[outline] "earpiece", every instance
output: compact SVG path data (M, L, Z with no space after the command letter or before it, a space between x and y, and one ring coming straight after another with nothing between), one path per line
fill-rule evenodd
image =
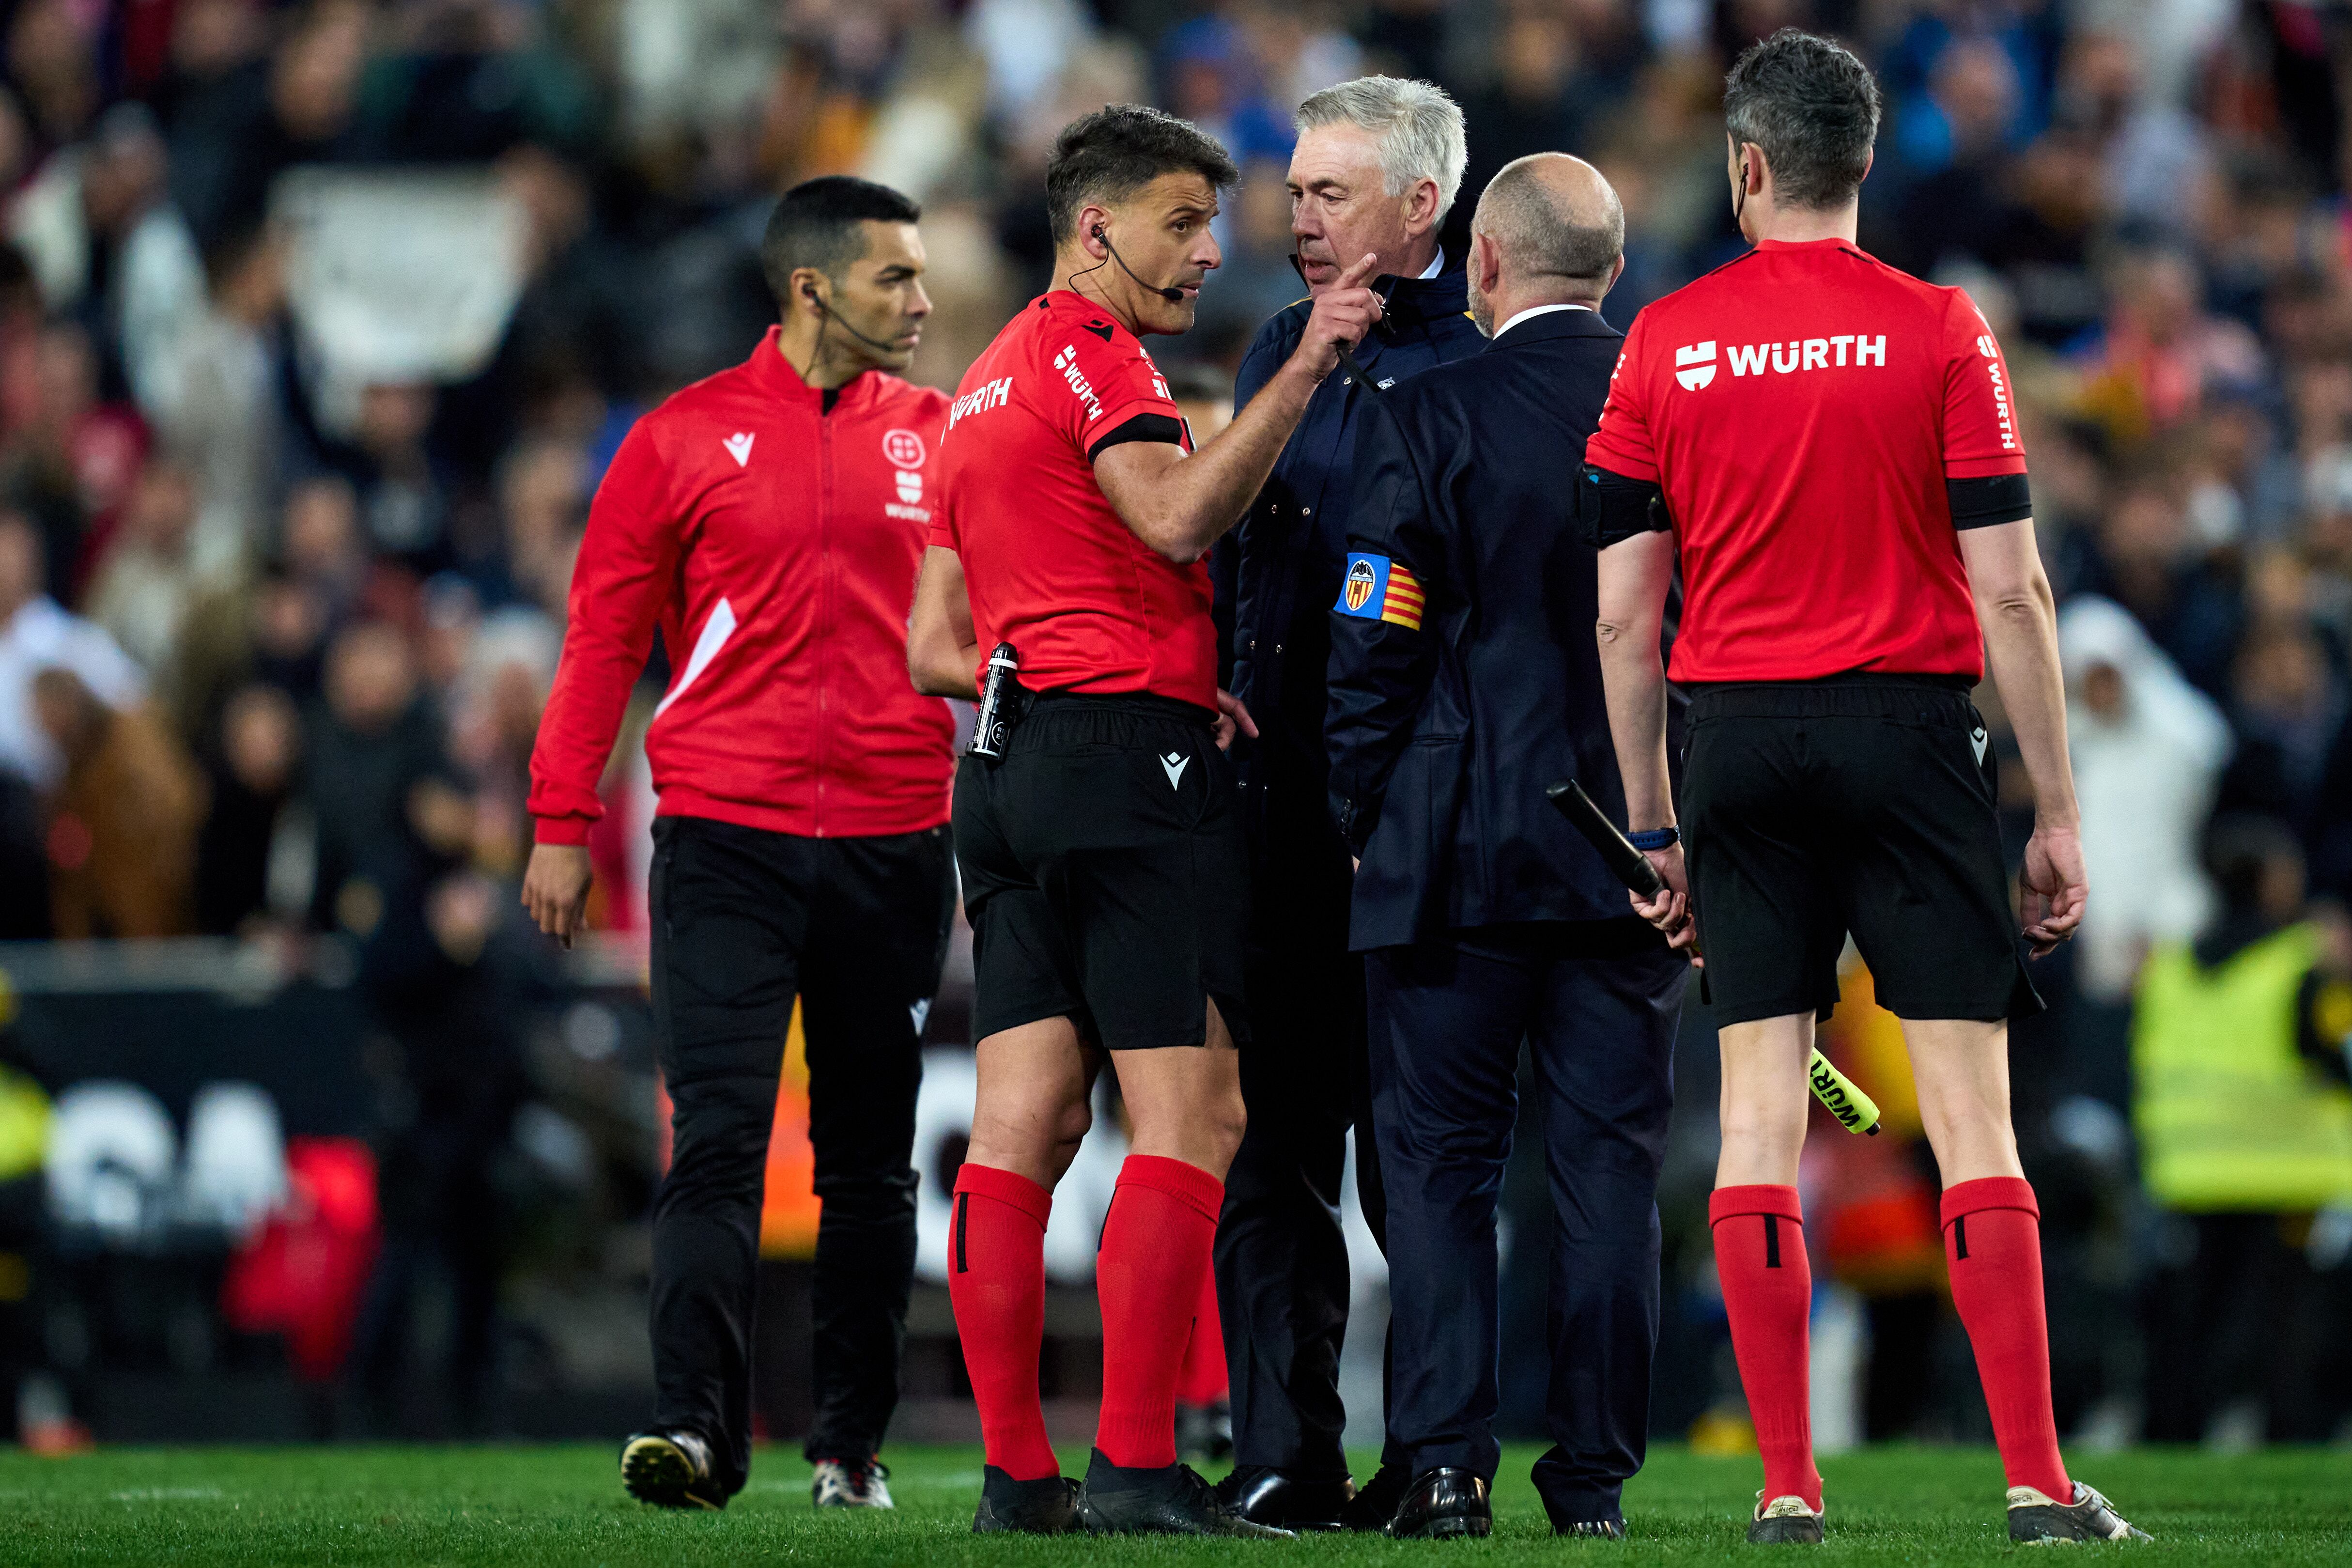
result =
M1108 240L1104 226L1097 223L1090 229L1090 237L1102 242L1110 257L1128 276L1140 287L1160 296L1170 303L1182 303L1185 297L1182 290L1175 288L1151 285L1134 273L1118 255Z

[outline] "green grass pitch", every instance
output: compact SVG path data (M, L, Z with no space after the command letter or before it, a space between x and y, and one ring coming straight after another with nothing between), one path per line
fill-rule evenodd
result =
M0 1454L0 1563L10 1564L611 1564L948 1568L962 1564L1399 1563L1441 1555L1462 1564L1693 1563L1749 1560L1741 1528L1759 1472L1757 1463L1660 1449L1628 1492L1629 1542L1560 1541L1549 1535L1526 1475L1534 1449L1506 1452L1494 1539L1432 1544L1330 1535L1282 1542L979 1539L968 1532L982 1463L976 1448L901 1448L892 1453L895 1515L815 1514L807 1501L806 1468L788 1448L762 1452L750 1489L725 1514L671 1515L642 1508L620 1495L610 1448L572 1447L112 1450L58 1460ZM2159 1539L2135 1553L2174 1563L2352 1564L2352 1451L2306 1448L2229 1457L2159 1449L2083 1459L2082 1472ZM2001 1527L2000 1468L1989 1450L1901 1448L1860 1451L1825 1463L1832 1558L1842 1563L1935 1564L1989 1562L2011 1552Z

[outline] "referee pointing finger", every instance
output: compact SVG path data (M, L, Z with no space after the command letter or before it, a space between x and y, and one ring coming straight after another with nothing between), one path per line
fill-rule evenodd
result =
M1855 247L1858 198L1880 112L1868 69L1840 45L1790 29L1753 47L1732 68L1724 93L1731 202L1752 252L1649 308L1633 324L1578 486L1580 513L1600 547L1598 635L1612 729L1633 828L1655 834L1667 893L1640 910L1685 947L1705 931L1704 993L1721 1027L1723 1144L1710 1213L1718 1272L1766 1471L1750 1541L1821 1542L1822 1500L1808 1428L1808 1268L1796 1183L1815 1022L1836 1004L1835 963L1850 931L1904 1031L1937 1167L1952 1293L1974 1348L2003 1464L2013 1541L2122 1539L2137 1533L2063 1466L2053 1421L2035 1195L2022 1175L2008 1114L2007 1020L2042 1007L2018 954L2019 924L2036 954L2073 933L2086 898L2050 591L2035 548L2025 464L2000 344L1965 295L1896 272ZM2022 921L2010 909L1984 724L1969 699L1990 657L2038 804L2024 866ZM1687 879L1668 783L1659 630L1676 564L1685 595L1670 675L1692 692L1685 790Z

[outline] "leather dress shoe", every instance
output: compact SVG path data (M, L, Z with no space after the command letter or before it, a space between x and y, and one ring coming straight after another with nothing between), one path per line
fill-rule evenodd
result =
M1397 1511L1397 1508L1412 1479L1411 1472L1399 1466L1383 1463L1370 1479L1356 1490L1340 1513L1340 1522L1343 1529L1365 1532L1386 1532Z
M1440 1467L1416 1476L1400 1503L1387 1532L1396 1539L1439 1539L1462 1536L1487 1536L1492 1531L1492 1515L1486 1480L1465 1467Z
M1076 1500L1080 1524L1091 1534L1173 1534L1290 1539L1292 1531L1239 1518L1224 1507L1211 1484L1186 1465L1131 1468L1115 1466L1097 1448Z
M1248 1466L1236 1468L1216 1485L1219 1499L1232 1513L1253 1522L1297 1531L1334 1531L1345 1528L1343 1511L1355 1493L1351 1481L1307 1480L1272 1467Z

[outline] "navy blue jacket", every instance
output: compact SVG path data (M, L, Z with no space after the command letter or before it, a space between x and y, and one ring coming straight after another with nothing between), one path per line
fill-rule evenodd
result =
M1328 646L1328 610L1339 590L1352 500L1355 430L1362 408L1386 394L1358 387L1345 371L1337 371L1320 385L1247 515L1212 553L1225 686L1248 705L1262 731L1259 742L1238 741L1234 757L1246 786L1299 791L1307 820L1317 821L1326 787L1322 728ZM1380 279L1388 295L1383 327L1356 350L1357 362L1374 383L1398 383L1443 363L1476 354L1485 341L1466 314L1465 276L1457 266L1431 279ZM1311 311L1311 301L1301 300L1271 317L1255 336L1236 376L1234 407L1244 408L1296 350Z
M1331 603L1328 731L1332 816L1362 859L1354 885L1349 945L1359 951L1431 940L1455 929L1519 921L1584 921L1629 918L1626 889L1548 803L1545 786L1572 774L1621 826L1625 805L1606 715L1596 644L1596 556L1571 518L1574 476L1604 404L1622 337L1595 312L1566 310L1523 320L1475 358L1439 367L1390 390L1366 409L1355 444L1358 473L1346 570L1361 582ZM1414 627L1413 584L1423 601Z

